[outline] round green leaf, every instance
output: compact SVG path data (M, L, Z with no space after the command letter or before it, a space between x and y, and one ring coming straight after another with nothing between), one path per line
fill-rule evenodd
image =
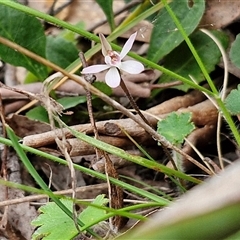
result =
M226 107L231 114L234 115L240 114L240 84L239 84L237 89L232 90L225 100Z
M194 125L191 121L191 113L184 113L178 114L175 112L170 113L166 118L161 121L158 122L158 125L157 132L163 136L170 142L174 145L176 145L181 144L184 140L185 137L191 133L194 129Z
M238 67L239 69L240 67L240 56L239 52L240 54L239 48L240 50L240 34L238 34L235 41L233 43L230 50L230 59L234 65Z

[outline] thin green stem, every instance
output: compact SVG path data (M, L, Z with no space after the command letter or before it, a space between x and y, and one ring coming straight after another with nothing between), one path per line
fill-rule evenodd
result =
M162 204L163 206L168 204L170 202L169 201L156 195L128 184L114 178L109 177L111 178L109 178L112 183L117 185L146 198L151 199L151 200ZM67 161L39 150L20 144L21 148L25 151L42 157L59 163L65 165L67 165ZM73 164L74 168L87 174L106 181L106 177L105 174L103 174L82 166L81 165ZM9 140L4 138L0 137L0 142L9 146L14 146L12 141ZM199 180L198 182L196 178L197 183L201 183L200 182Z
M219 96L219 93L217 89L209 75L203 63L196 50L192 44L190 40L180 22L173 11L172 10L170 6L168 5L166 0L161 0L169 14L175 23L178 29L182 35L192 53L200 68L209 85L211 89L211 94L209 95L214 97L216 101L232 132L238 145L240 146L240 135L238 130L232 119L232 118L225 106L222 100ZM210 94L205 91L204 92L208 94Z
M196 179L189 176L183 173L169 168L162 164L137 156L131 156L133 155L127 153L123 150L114 146L112 146L106 143L93 138L82 133L78 132L70 127L68 127L65 123L61 123L67 128L68 128L71 133L76 137L82 140L83 141L88 143L94 146L107 152L123 158L135 163L157 171L162 172L168 175L173 175L177 177L196 182Z
M151 135L154 139L158 141L167 148L170 148L181 154L185 157L190 161L207 173L211 175L211 172L197 161L187 154L169 142L163 137L159 134L151 127L136 116L127 109L120 104L97 89L93 87L93 86L82 79L82 78L72 74L69 74L68 72L45 59L12 42L4 38L0 37L0 42L28 56L33 58L42 63L50 67L66 76L70 79L74 80L75 81L84 87L89 89L90 92L98 96L104 101L120 111L133 120L137 123ZM106 148L108 149L101 149L107 152L110 152L109 147ZM166 166L160 167L159 171L163 171L161 170L166 168L164 167ZM185 179L189 178L189 176L185 175ZM110 148L114 148L110 144ZM166 174L170 171L166 169L167 170ZM132 157L128 159L131 161ZM173 174L180 174L177 172ZM90 141L91 146L93 143ZM64 122L62 124L65 126Z
M101 42L97 36L77 27L61 20L38 11L22 5L15 2L10 1L0 0L0 4L2 4L13 8L26 13L42 19L46 21L70 30L96 42ZM134 53L130 52L128 55L150 67L158 70L173 78L178 79L184 83L192 87L201 91L205 92L211 96L214 94L207 89L198 85L194 83L190 80L179 75L165 68ZM110 43L112 41L134 26L139 22L144 19L161 9L164 5L160 2L159 2L132 20L126 25L120 27L121 25L107 38ZM91 57L101 49L101 45L97 44L84 54L87 60ZM81 66L80 59L76 59L66 70L72 73L78 70ZM114 50L120 51L122 48L112 43L111 44Z
M218 97L217 96L216 101L223 115L231 130L233 135L234 136L236 141L238 145L239 147L240 145L240 135L239 131L236 126L233 120L226 107L221 98L222 97Z
M12 129L7 125L6 126L6 130L8 135L12 142L13 146L15 149L20 158L30 174L41 188L42 188L59 207L60 208L72 219L73 219L73 215L71 211L69 211L61 201L56 197L43 180L37 172L27 157L25 153L20 145L16 136ZM100 239L100 237L90 229L87 229L87 230L90 234L98 239ZM78 224L82 227L85 225L81 220L77 219Z
M176 25L179 31L182 35L184 39L192 53L200 68L210 87L213 93L213 94L218 95L218 92L215 86L206 69L203 63L196 50L192 44L189 38L180 22L171 8L168 4L166 0L162 0L163 3L166 9Z
M127 211L131 211L142 208L153 207L159 207L159 205L154 203L144 203L142 204L134 205L123 208L119 210L115 210L114 212L108 213L101 218L100 219L96 219L96 221L91 223L91 225L86 226L87 227L91 227L92 225L96 225L98 222L103 221L109 218L122 212L122 211L126 212ZM143 218L140 220L144 221L148 219L146 217L141 217ZM85 227L83 228L82 229L83 232L85 229ZM122 216L124 215L122 214L121 214Z
M197 90L202 91L211 96L214 96L213 92L197 84L196 84L189 79L188 79L165 68L151 61L140 56L135 53L131 52L129 52L128 55L137 60L143 63L149 67L155 69L156 69L167 75L171 76L173 79L177 79Z

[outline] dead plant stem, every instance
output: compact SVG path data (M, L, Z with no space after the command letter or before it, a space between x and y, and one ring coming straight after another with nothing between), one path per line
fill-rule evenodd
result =
M108 187L109 204L111 208L118 209L123 207L123 191L121 187L113 185L109 180L109 176L118 179L118 174L107 152L104 151L96 148L96 151L97 161L99 160L99 156L100 154L104 157L105 161L105 171ZM92 109L92 98L91 93L87 87L85 87L87 99L87 106L89 114L90 121L93 128L94 134L96 139L99 139L98 129L97 128ZM119 216L116 216L109 219L110 227L112 231L118 231L122 226L123 219ZM84 78L89 84L92 84L96 79L95 75L90 74L86 74L85 73ZM80 59L82 63L83 67L87 67L87 63L84 55L81 51L79 54Z
M4 180L8 180L8 175L7 171L8 169L7 164L8 146L6 145L5 144L1 155L2 166L1 169L1 178L2 176ZM2 127L3 137L7 138L6 137L7 135L5 126L5 120L3 104L1 94L0 96L0 118L2 123ZM6 229L8 221L8 214L9 206L5 206L3 212L2 217L0 221L0 230L2 230ZM4 188L5 193L4 195L5 199L8 199L9 197L9 189L6 185Z
M130 103L133 108L142 119L144 122L150 126L152 125L149 122L142 113L136 103L134 99L128 90L123 80L122 79L121 77L120 85L123 90L128 98L130 102Z
M148 120L145 117L140 110L134 99L128 90L128 89L125 84L123 79L121 78L120 85L123 90L125 93L129 100L131 105L137 113L142 119L145 123L151 127L152 127ZM162 142L161 144L164 152L166 155L168 159L172 164L175 170L178 170L174 161L170 153L164 143ZM121 73L119 71L120 77L121 75Z
M154 130L154 129L144 122L137 116L132 113L127 109L120 104L109 97L85 81L82 77L69 73L65 70L49 61L28 50L13 42L8 40L8 39L1 37L0 38L0 42L5 45L16 50L17 51L32 58L41 63L61 73L70 79L71 79L84 87L89 89L90 92L96 95L108 104L122 112L125 115L130 118L137 123L157 141L166 145L166 147L174 150L179 153L191 162L210 175L212 174L211 171L197 161L187 154L180 149L176 147L169 142L163 137Z

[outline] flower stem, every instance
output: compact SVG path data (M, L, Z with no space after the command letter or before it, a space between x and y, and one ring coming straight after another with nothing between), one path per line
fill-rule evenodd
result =
M128 98L130 102L130 103L133 108L142 119L144 122L150 126L152 125L149 122L142 113L136 103L132 96L128 90L122 78L121 77L120 85L123 90Z
M122 78L121 77L120 85L123 90L128 98L130 102L131 105L139 115L145 123L151 127L152 127L148 120L145 117L140 110L132 96L128 90ZM177 169L170 153L165 143L163 142L161 142L162 148L167 157L172 164L175 168L177 171ZM119 72L120 76L122 75ZM153 135L152 136L153 138Z

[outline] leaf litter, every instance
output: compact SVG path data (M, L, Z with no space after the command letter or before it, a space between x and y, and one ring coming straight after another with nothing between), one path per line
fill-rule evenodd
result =
M140 99L139 103L152 127L156 128L158 119L165 119L175 110L178 114L191 113L191 119L197 128L186 138L205 155L214 160L217 155L215 142L217 119L218 112L210 100L206 100L206 96L196 90L185 92L180 92L181 87L175 87L164 90L153 90L157 99L152 98L152 87L162 74L156 71L146 69L143 73L138 74L133 78L129 75L124 76L124 80L131 94L135 97ZM149 152L151 156L161 162L166 161L163 151L146 131L131 119L122 117L120 113L112 114L113 109L102 102L95 105L93 98L93 105L96 112L96 125L99 135L99 139L112 145L120 148L134 155L145 156L121 130L122 128ZM56 131L50 131L50 124L38 122L21 115L13 114L25 105L28 98L12 90L0 88L1 96L4 104L7 123L12 127L19 137L23 138L23 144L38 148L56 156L64 157L62 153L55 143ZM174 197L181 195L181 190L169 183L161 172L153 171L128 162L121 158L110 155L113 172L112 176L123 173L127 177L138 180L138 182L126 181L137 186L141 186L140 181L149 183L148 187L152 185ZM216 29L222 28L227 36L227 30L236 34L237 21L240 7L236 0L230 7L228 1L208 1L204 16L198 26ZM5 231L1 228L0 234L8 239L16 235L20 238L30 239L34 230L30 222L37 217L37 208L29 202L16 204L8 210L7 217L8 224ZM101 10L96 3L78 3L74 0L57 17L74 22L83 20L87 29L95 25L100 21L105 18ZM100 172L105 172L104 161L100 160L96 162L95 148L74 138L67 129L63 129L68 145L70 155L74 162L84 166L91 167ZM68 168L60 166L42 158L31 156L36 168L51 185L53 190L65 190L71 187L71 178ZM81 194L80 198L94 198L98 195L103 193L107 194L107 188L94 192L94 185L99 185L101 181L86 174L78 172L76 179L77 187L89 186L93 189ZM83 105L80 109L74 107L69 108L75 112L79 111L79 116L69 120L75 129L93 136L93 129L84 116L88 114ZM56 91L57 96L68 96L85 95L84 88L72 81L68 81L59 87ZM238 158L234 148L233 140L229 140L229 133L227 128L224 124L222 131L224 136L222 144L227 146L222 149L227 163ZM8 180L36 187L28 173L23 171L20 164L18 178L12 179L10 174ZM142 35L151 36L152 27L156 26L156 22L152 21L142 34L138 36L137 41L133 47L133 51L137 51L143 43L148 44L147 37L141 40ZM200 171L184 157L182 162L184 171L188 171L192 174L198 174L203 181L207 177L206 173ZM19 198L23 200L26 195L23 191L8 188L9 196L1 195L1 201ZM36 94L41 92L42 83L34 83L26 85L19 83L19 88ZM128 106L129 102L125 97L125 93L119 88L112 90L112 95L118 98L121 104ZM217 61L211 68L211 72L216 67L213 73L214 79L221 78L222 74L221 64L217 65ZM181 150L199 160L191 146L185 141ZM41 7L39 3L36 7L48 11L53 1L45 1ZM236 79L230 75L230 82L229 91L236 86ZM125 191L124 196L128 198L145 200ZM108 27L103 30L96 30L102 32L106 35L111 33ZM119 2L114 8L124 7L123 1L115 1ZM90 60L103 63L102 57ZM238 77L236 67L232 66L236 71L231 70L232 74ZM103 80L104 75L97 73L97 79ZM233 90L226 103L231 96L237 95L237 90ZM209 191L205 185L206 191L200 194L207 196ZM167 64L168 58L173 59L169 54L163 62ZM134 224L130 221L125 232ZM188 206L196 208L189 199ZM230 42L234 42L235 36L231 35ZM1 185L2 193L7 189ZM136 30L132 29L127 38ZM180 207L173 205L177 212ZM218 195L224 194L219 189ZM29 1L30 7L34 3ZM186 189L192 187L185 185ZM56 136L61 137L61 132ZM82 120L83 124L77 124ZM138 30L145 27L138 27ZM188 91L188 87L183 90ZM212 189L217 189L213 185ZM103 236L107 234L107 229ZM209 202L213 201L210 197Z

